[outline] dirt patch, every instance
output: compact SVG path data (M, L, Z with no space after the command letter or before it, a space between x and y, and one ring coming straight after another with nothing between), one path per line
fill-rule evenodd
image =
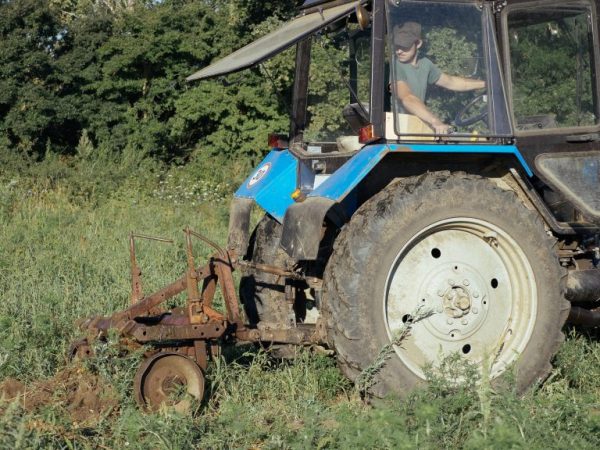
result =
M25 385L19 381L13 378L7 378L0 383L0 400L9 401L13 400L20 395L25 391Z
M53 404L59 405L66 409L74 422L87 423L96 421L113 413L118 405L117 395L115 390L100 376L92 373L86 368L80 365L75 364L60 371L53 377L49 379L35 382L27 385L13 378L7 378L0 383L0 411L3 403L18 400L26 411L34 411L46 405Z

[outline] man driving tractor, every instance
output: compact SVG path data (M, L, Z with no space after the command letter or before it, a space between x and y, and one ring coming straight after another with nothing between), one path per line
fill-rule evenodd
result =
M420 23L409 21L394 28L393 37L396 58L395 63L396 82L395 87L395 96L400 103L398 111L416 116L428 125L437 134L448 134L451 126L445 123L424 104L428 86L434 84L449 90L461 92L485 88L485 81L449 75L443 72L427 57L419 58L419 50L423 44Z

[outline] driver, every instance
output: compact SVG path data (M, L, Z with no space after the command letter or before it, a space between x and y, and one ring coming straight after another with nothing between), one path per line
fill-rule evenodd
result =
M432 112L428 109L424 102L428 85L434 84L453 91L468 91L485 88L485 84L483 80L472 79L449 75L444 73L427 57L419 58L417 53L423 44L421 33L421 27L419 23L409 21L394 28L393 39L396 54L395 69L396 80L395 89L396 96L401 105L400 112L406 112L416 116L430 126L436 134L448 134L450 126L444 123Z

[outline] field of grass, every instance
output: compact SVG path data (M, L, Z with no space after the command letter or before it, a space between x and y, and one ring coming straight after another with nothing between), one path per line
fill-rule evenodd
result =
M520 398L509 387L492 389L487 382L456 387L433 375L430 386L404 399L389 398L372 405L365 404L338 370L332 358L301 350L295 362L278 363L251 347L232 347L208 369L208 398L189 415L165 411L149 415L138 411L131 394L132 380L141 355L116 358L111 346L99 348L96 356L86 364L71 365L64 356L70 341L79 336L72 325L77 318L108 313L127 305L130 287L127 233L133 231L176 239L176 245L142 242L138 246L138 259L144 272L145 292L151 292L181 275L185 261L182 227L189 225L224 245L226 239L228 200L237 180L225 180L224 171L206 169L206 163L167 169L152 162L131 157L114 158L103 155L59 159L49 155L44 163L31 164L2 152L0 162L0 385L5 387L0 404L0 448L174 448L518 448L600 448L600 348L597 335L585 330L566 330L568 338L555 361L555 369L547 382ZM78 398L78 386L84 383L103 400L100 409ZM25 386L27 401L10 399L9 384ZM206 257L211 250L196 246L199 257ZM469 370L449 362L449 370ZM245 173L239 166L234 173Z

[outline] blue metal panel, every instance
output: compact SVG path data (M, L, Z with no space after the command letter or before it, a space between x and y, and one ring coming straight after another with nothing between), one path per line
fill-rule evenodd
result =
M411 145L410 148L415 152L445 153L498 154L511 155L515 156L529 176L534 176L532 171L516 146L512 145L488 145L466 144L453 145L451 144L420 144L418 145ZM402 148L406 146L393 145L396 149L391 151L408 151Z
M400 153L404 152L474 154L496 154L513 155L520 163L529 176L534 175L517 148L511 145L444 144L411 144L407 145L393 144L379 144L365 147L316 188L308 193L308 197L323 197L340 202L346 198L359 183L388 153L395 152ZM235 193L235 197L252 198L264 209L281 223L287 209L294 202L291 196L297 185L296 181L298 166L298 160L286 150L278 151L274 150L269 153ZM351 208L354 202L349 201L347 206Z
M238 189L234 195L235 197L252 198L266 211L280 222L282 221L286 210L294 202L291 196L296 187L296 174L298 161L286 150L279 151L275 150L270 152L254 171Z
M333 200L340 201L353 190L356 186L383 158L387 154L391 152L451 153L462 154L466 153L491 154L506 154L515 156L530 177L533 173L517 148L511 145L486 145L464 144L412 144L408 145L390 144L382 144L365 147L308 195L316 197L325 197Z

